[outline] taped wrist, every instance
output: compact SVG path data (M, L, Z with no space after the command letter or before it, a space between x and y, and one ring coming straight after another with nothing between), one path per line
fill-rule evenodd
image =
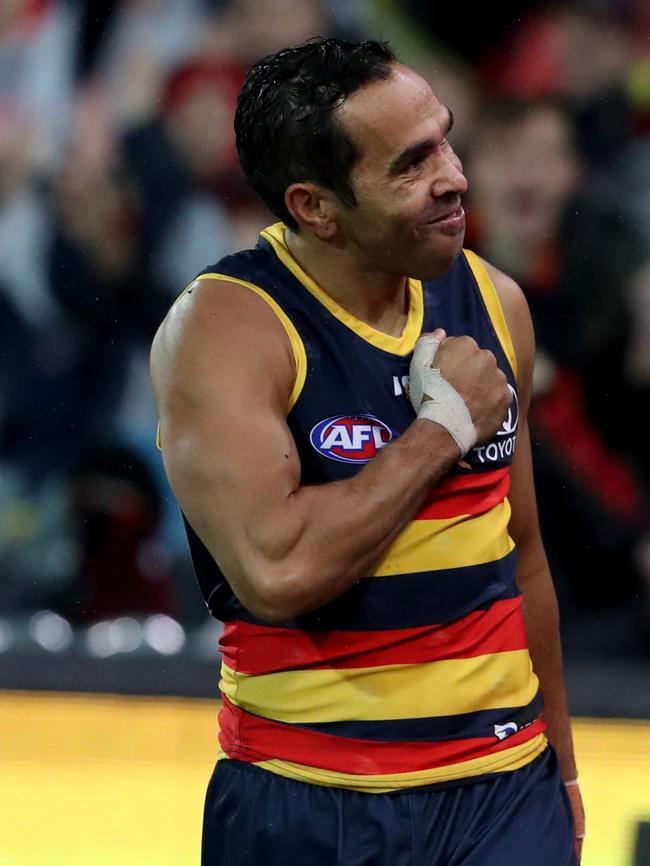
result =
M447 430L460 448L462 458L466 455L477 441L477 435L468 409L462 397L442 375L439 368L430 368L423 373L424 397L417 414L419 418L426 418L438 423Z
M419 338L415 347L410 367L410 383L409 394L411 402L419 418L425 418L440 424L448 431L460 449L463 458L477 441L477 434L469 411L462 397L443 376L439 368L431 367L440 343L439 339L428 334Z

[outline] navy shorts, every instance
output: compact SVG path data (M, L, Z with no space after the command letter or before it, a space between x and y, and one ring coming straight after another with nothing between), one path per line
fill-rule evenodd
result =
M253 766L229 759L218 763L208 788L204 818L202 866L518 866L578 866L574 851L574 824L569 800L559 774L557 756L550 747L543 754L522 769L444 789L383 794L366 794L289 780Z

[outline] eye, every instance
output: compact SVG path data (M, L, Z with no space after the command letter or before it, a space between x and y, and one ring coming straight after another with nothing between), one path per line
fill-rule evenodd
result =
M417 169L422 163L422 159L421 158L417 158L417 159L412 160L407 167L407 170L410 171Z
M420 154L411 159L411 160L406 167L406 171L413 171L419 169L426 160L426 154Z

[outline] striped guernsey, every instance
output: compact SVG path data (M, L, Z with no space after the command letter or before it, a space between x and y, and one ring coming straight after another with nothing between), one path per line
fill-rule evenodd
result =
M479 258L465 250L445 277L425 282L409 280L409 314L401 337L391 337L356 319L327 295L299 266L284 243L284 225L277 224L262 232L256 249L226 257L203 274L246 286L266 301L281 320L294 350L297 374L286 417L301 460L301 484L314 484L350 478L415 419L405 390L412 350L420 334L442 326L449 335L469 334L494 353L514 395L508 416L493 440L474 448L460 465L441 482L368 576L332 603L280 626L259 621L240 604L214 560L186 521L186 527L198 580L211 613L223 621L219 758L249 762L288 778L370 792L384 792L461 780L522 767L546 748L538 679L532 671L515 574L517 553L509 534L509 476L517 430L516 359L496 291Z

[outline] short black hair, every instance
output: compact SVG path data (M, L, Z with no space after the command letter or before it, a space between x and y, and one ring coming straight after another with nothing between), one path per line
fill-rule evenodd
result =
M359 149L336 120L335 113L347 97L367 83L388 79L395 56L387 42L372 41L352 42L331 38L318 37L296 47L288 48L260 60L250 68L239 97L235 120L236 144L242 168L249 183L271 211L292 228L298 227L284 202L285 190L293 183L310 180L333 191L350 208L357 204L349 173L361 155Z

